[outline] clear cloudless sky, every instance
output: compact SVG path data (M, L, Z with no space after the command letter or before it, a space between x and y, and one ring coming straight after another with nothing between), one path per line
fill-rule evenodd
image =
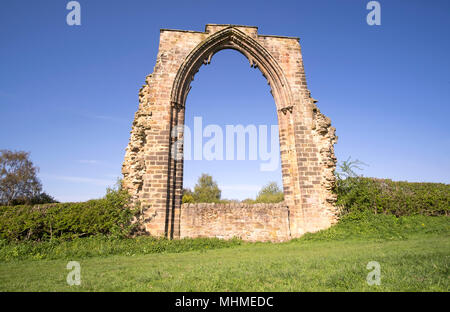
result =
M439 182L450 183L450 107L450 1L381 0L381 26L369 26L366 22L368 0L292 1L216 1L212 0L154 1L81 0L81 26L67 26L66 20L68 0L21 1L3 0L0 5L0 149L29 150L33 162L40 167L39 176L46 192L62 201L76 201L103 196L106 185L112 185L119 176L133 118L138 106L138 90L154 67L158 46L160 28L203 31L206 23L255 25L259 27L259 33L300 37L308 86L321 111L331 119L339 137L336 152L339 161L352 157L368 164L362 173L366 176L383 177L398 180ZM267 83L259 71L251 68L245 58L237 52L228 50L216 53L210 65L202 67L196 76L187 102L186 123L191 124L194 116L203 116L203 124L276 124L276 111ZM188 161L185 166L185 185L191 188L202 171L212 174L223 190L223 197L230 198L254 197L259 187L271 180L281 182L280 170L262 174L258 168L259 162L243 161L228 162Z

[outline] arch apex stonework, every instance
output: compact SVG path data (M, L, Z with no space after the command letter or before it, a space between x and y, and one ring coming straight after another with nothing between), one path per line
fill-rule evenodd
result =
M268 206L264 213L271 215L279 214L274 224L271 220L266 225L275 236L267 236L268 231L258 232L256 228L252 236L246 228L243 240L284 240L328 227L337 220L335 204L336 198L332 191L335 182L334 175L336 160L333 147L337 139L330 120L319 111L307 88L299 40L295 37L259 35L257 26L207 24L204 32L161 29L159 51L153 73L149 75L139 93L139 108L135 116L122 170L123 174L123 185L136 201L140 201L143 209L142 222L147 232L153 235L174 238L201 235L190 227L193 218L206 219L204 209L181 205L183 174L183 161L172 158L171 151L174 143L183 139L181 134L171 138L172 129L184 125L184 109L191 82L201 66L210 63L214 54L223 49L233 49L242 53L249 61L251 67L259 69L267 80L276 105L279 128L281 165L285 200L283 205ZM234 228L235 233L207 232L207 236L227 237L232 234L240 235L240 229ZM240 211L242 218L253 219L251 208ZM223 229L218 225L215 231L231 231ZM220 216L220 207L215 207L215 212Z
M214 25L216 32L207 37L196 46L186 57L177 72L171 92L171 102L179 104L183 106L192 80L199 69L204 64L209 64L213 55L223 49L233 49L239 51L249 60L251 67L259 68L271 87L274 98L278 109L288 106L293 105L289 84L281 68L273 57L258 41L253 38L246 32L239 29L248 26L222 25ZM208 30L208 24L206 29Z

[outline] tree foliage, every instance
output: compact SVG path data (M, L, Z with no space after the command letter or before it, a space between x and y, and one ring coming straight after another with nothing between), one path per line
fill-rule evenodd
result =
M241 202L248 204L261 203L278 203L283 201L284 199L284 195L283 191L279 185L275 182L269 182L269 183L262 187L262 188L258 193L256 199L247 198Z
M4 205L12 205L15 203L31 203L33 198L38 197L41 193L42 187L41 183L37 177L38 168L34 166L29 157L29 153L21 151L0 150L0 203Z
M126 237L138 228L139 223L132 223L133 218L139 213L139 208L131 205L129 192L118 186L114 188L108 188L104 197L99 199L76 203L60 203L40 205L22 205L13 207L7 206L0 207L0 238L10 241L20 241L24 240L43 241L55 239L71 239L90 236L103 235L118 237Z
M184 188L183 191L182 203L194 203L195 201L193 196L193 192L189 189L188 188Z
M182 203L214 203L221 202L221 191L216 183L210 175L203 173L199 178L194 188L194 192L186 188L183 191Z
M218 186L216 181L213 180L212 176L207 174L203 173L199 178L197 183L194 188L193 197L195 202L200 202L209 203L216 202L220 201L221 195L221 191Z
M391 214L396 216L419 215L449 215L450 207L450 185L439 183L418 183L365 177L355 172L362 169L361 165L367 165L358 160L351 160L350 157L346 160L339 164L336 173L336 182L337 204L340 209L341 215L356 212L370 212L376 214Z
M284 199L284 195L283 191L278 185L276 182L270 182L261 189L258 194L255 201L257 203L275 203L282 202Z
M441 183L423 183L400 181L394 181L387 179L381 179L366 177L348 177L345 182L338 185L338 201L337 203L341 210L341 214L370 211L375 214L391 214L396 216L419 215L427 215L431 216L442 215L449 215L450 211L450 185Z

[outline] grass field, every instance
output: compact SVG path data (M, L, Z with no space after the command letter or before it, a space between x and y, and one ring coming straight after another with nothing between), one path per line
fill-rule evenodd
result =
M139 253L137 246L128 256L121 248L105 253L90 246L91 253L84 253L79 250L84 245L77 245L79 253L70 253L71 245L65 245L66 253L55 253L56 248L49 248L47 257L40 249L42 260L35 260L29 248L30 257L24 254L9 259L5 258L0 263L0 291L449 291L449 272L450 246L448 217L412 217L396 218L389 216L349 216L338 225L327 230L284 243L241 243L236 241L219 245L213 239L210 250L207 240L195 245L193 239L178 245L189 244L188 249L152 249ZM68 272L66 265L71 259L81 263L81 286L67 286L66 279ZM365 268L369 261L377 261L381 268L381 285L369 286L365 280L370 270ZM5 255L18 246L4 245L0 250ZM173 243L165 241L165 247Z

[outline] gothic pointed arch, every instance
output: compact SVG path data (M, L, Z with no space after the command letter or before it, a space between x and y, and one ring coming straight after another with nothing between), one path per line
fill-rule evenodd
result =
M258 28L254 26L207 24L204 32L167 29L160 30L160 43L155 67L139 91L139 108L135 115L122 169L123 177L123 186L141 206L141 220L144 231L152 235L174 238L193 237L204 235L214 237L239 236L247 240L285 240L328 227L337 221L336 196L333 192L335 181L334 171L336 163L334 148L337 138L330 120L319 111L307 87L299 38L258 34ZM280 152L284 199L282 206L269 206L257 213L254 207L250 209L237 205L235 210L220 206L211 207L216 219L209 221L210 212L208 207L202 206L187 207L182 204L183 172L183 161L174 156L173 147L183 146L183 132L173 134L173 130L185 124L185 104L191 82L202 64L209 64L213 55L223 49L234 49L245 55L252 67L259 68L268 81L277 108L280 144ZM229 222L229 214L238 221L233 227L201 229L199 225L214 222Z
M242 53L249 61L251 67L255 68L259 68L271 87L271 91L278 109L282 109L291 105L292 101L291 91L287 80L281 68L271 54L259 43L251 37L233 26L229 26L205 39L194 48L181 65L175 77L172 89L171 100L172 105L184 107L187 96L190 90L190 85L195 75L203 64L209 64L214 54L223 49L233 49Z

